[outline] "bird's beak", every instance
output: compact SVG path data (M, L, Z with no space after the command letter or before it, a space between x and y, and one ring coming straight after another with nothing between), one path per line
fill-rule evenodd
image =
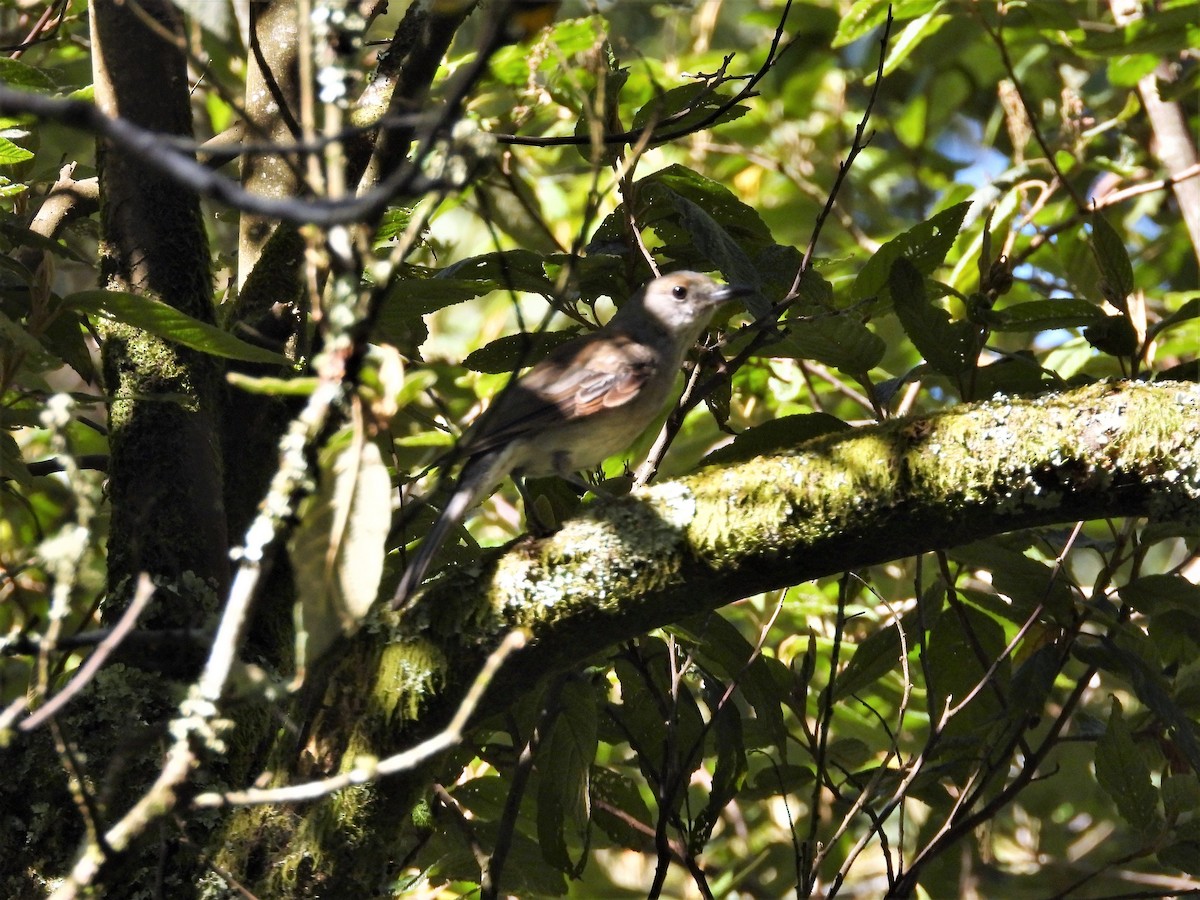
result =
M714 305L718 305L723 304L737 298L751 295L755 293L755 289L749 286L733 284L720 286L709 295Z

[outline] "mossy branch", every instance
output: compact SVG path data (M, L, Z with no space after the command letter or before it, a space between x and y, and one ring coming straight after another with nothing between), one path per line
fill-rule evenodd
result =
M1200 515L1200 384L1104 383L1043 397L1000 399L818 438L785 453L718 468L639 491L629 497L597 503L548 539L521 541L497 554L481 571L457 573L434 587L392 629L364 630L332 678L360 679L358 691L375 699L358 707L352 724L337 715L321 740L344 747L341 766L330 756L329 774L352 766L355 753L389 754L432 733L452 714L488 652L513 628L527 629L531 642L508 661L493 683L486 713L499 712L549 672L573 665L625 639L759 592L1013 530L1105 517L1143 515L1159 521L1191 521ZM271 815L275 828L304 830L306 850L330 862L325 874L347 890L365 876L362 860L395 858L397 833L429 774L420 772L375 783L306 811L302 819ZM354 847L355 866L338 866L347 820L365 840ZM335 803L340 829L304 828L301 823L326 821ZM373 691L360 683L371 671L378 684ZM259 825L263 814L245 811Z
M1200 516L1200 385L1117 382L1034 398L1004 398L821 437L786 453L698 473L593 506L546 540L518 542L477 574L458 574L430 590L411 618L441 637L461 632L467 622L474 638L526 626L534 636L527 654L542 654L545 666L562 664L644 631L767 590L1018 529L1113 516L1145 515L1160 521Z

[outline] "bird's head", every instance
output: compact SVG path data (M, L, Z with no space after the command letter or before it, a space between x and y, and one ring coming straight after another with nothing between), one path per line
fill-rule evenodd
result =
M719 284L705 274L688 271L681 271L655 278L643 287L640 306L646 316L658 322L669 331L697 331L705 326L718 307L734 298L751 293L750 289L738 286Z

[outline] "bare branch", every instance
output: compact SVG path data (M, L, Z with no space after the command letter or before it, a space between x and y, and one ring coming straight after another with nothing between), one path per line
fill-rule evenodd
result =
M411 748L373 764L361 762L352 770L331 778L276 789L253 789L222 793L210 792L197 795L191 803L195 808L213 808L226 806L305 802L321 798L353 785L363 784L381 777L413 769L427 760L457 745L488 688L508 656L524 647L527 637L523 631L511 631L489 656L464 697L450 723L441 732Z
M154 593L154 584L144 572L139 578L134 597L116 625L111 629L82 666L76 672L69 683L48 702L19 724L20 730L28 732L38 727L56 714L85 686L93 679L108 657L120 644L133 628L137 620L148 604Z

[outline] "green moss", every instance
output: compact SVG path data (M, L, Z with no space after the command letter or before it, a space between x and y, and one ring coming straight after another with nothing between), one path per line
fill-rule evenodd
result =
M372 680L371 715L393 723L415 720L419 715L422 703L439 690L446 680L448 661L439 647L426 639L413 639L403 642L390 643L384 647L380 656L376 675Z

